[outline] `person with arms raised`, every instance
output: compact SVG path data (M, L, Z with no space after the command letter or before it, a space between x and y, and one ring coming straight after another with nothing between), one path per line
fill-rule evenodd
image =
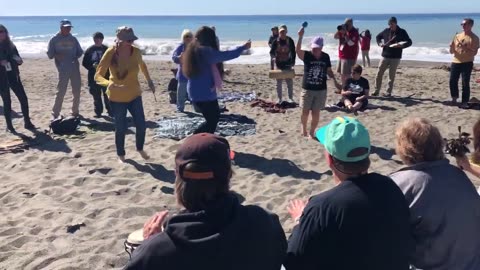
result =
M182 68L183 73L188 80L187 89L188 94L193 103L193 105L199 109L205 118L205 122L200 125L194 132L195 134L200 133L215 133L220 116L220 110L217 97L217 91L222 88L223 63L221 62L238 58L244 50L248 50L251 46L251 42L249 41L233 50L225 51L220 51L216 39L215 31L211 27L203 26L196 32L194 41L189 44L182 58Z
M303 89L301 99L302 114L301 116L302 134L305 138L309 134L311 138L314 139L320 116L320 110L324 109L327 97L327 75L334 80L335 85L337 88L341 88L336 79L332 70L331 65L330 58L328 54L322 51L324 44L324 39L319 36L312 39L310 52L302 50L302 42L305 30L303 26L299 31L298 34L299 35L296 48L296 52L298 56L304 63L304 73L302 87ZM310 111L312 116L310 130L310 134L307 130L307 124Z

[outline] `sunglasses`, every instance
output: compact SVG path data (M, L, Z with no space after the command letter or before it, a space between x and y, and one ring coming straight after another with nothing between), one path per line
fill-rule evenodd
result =
M127 43L134 43L134 40L126 40Z
M183 38L193 38L193 36L189 35L187 35Z

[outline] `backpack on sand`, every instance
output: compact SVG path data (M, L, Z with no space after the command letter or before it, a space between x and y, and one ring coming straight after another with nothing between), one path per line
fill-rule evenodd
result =
M72 117L63 118L63 116L61 116L61 117L54 120L50 123L50 130L54 133L58 135L64 135L73 134L77 129L80 123L80 118L71 116Z

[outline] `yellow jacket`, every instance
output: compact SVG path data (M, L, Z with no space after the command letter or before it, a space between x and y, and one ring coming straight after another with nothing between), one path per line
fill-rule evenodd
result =
M114 102L129 102L141 95L140 82L139 84L138 75L139 71L141 70L147 80L150 80L150 76L145 63L144 63L140 49L136 47L132 47L132 53L128 60L119 60L117 65L112 65L112 59L115 53L115 49L112 47L105 52L97 68L95 76L95 81L100 85L107 87L107 94L110 100ZM124 79L120 79L118 74L128 72ZM110 77L109 79L104 77L109 69ZM119 85L123 85L125 87L116 87Z

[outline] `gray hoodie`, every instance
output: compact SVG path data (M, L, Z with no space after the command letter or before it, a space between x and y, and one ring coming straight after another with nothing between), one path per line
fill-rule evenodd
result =
M50 40L48 47L47 55L51 59L55 58L55 63L58 70L66 71L75 66L78 67L79 63L78 58L82 57L83 51L78 41L75 37L70 34L65 36L58 33Z
M425 270L480 270L480 197L476 191L474 186L465 173L460 169L450 164L447 159L437 161L422 163L407 167L391 175L393 179L404 193L411 212L413 233L416 243L416 248L412 258L412 263L415 267Z

